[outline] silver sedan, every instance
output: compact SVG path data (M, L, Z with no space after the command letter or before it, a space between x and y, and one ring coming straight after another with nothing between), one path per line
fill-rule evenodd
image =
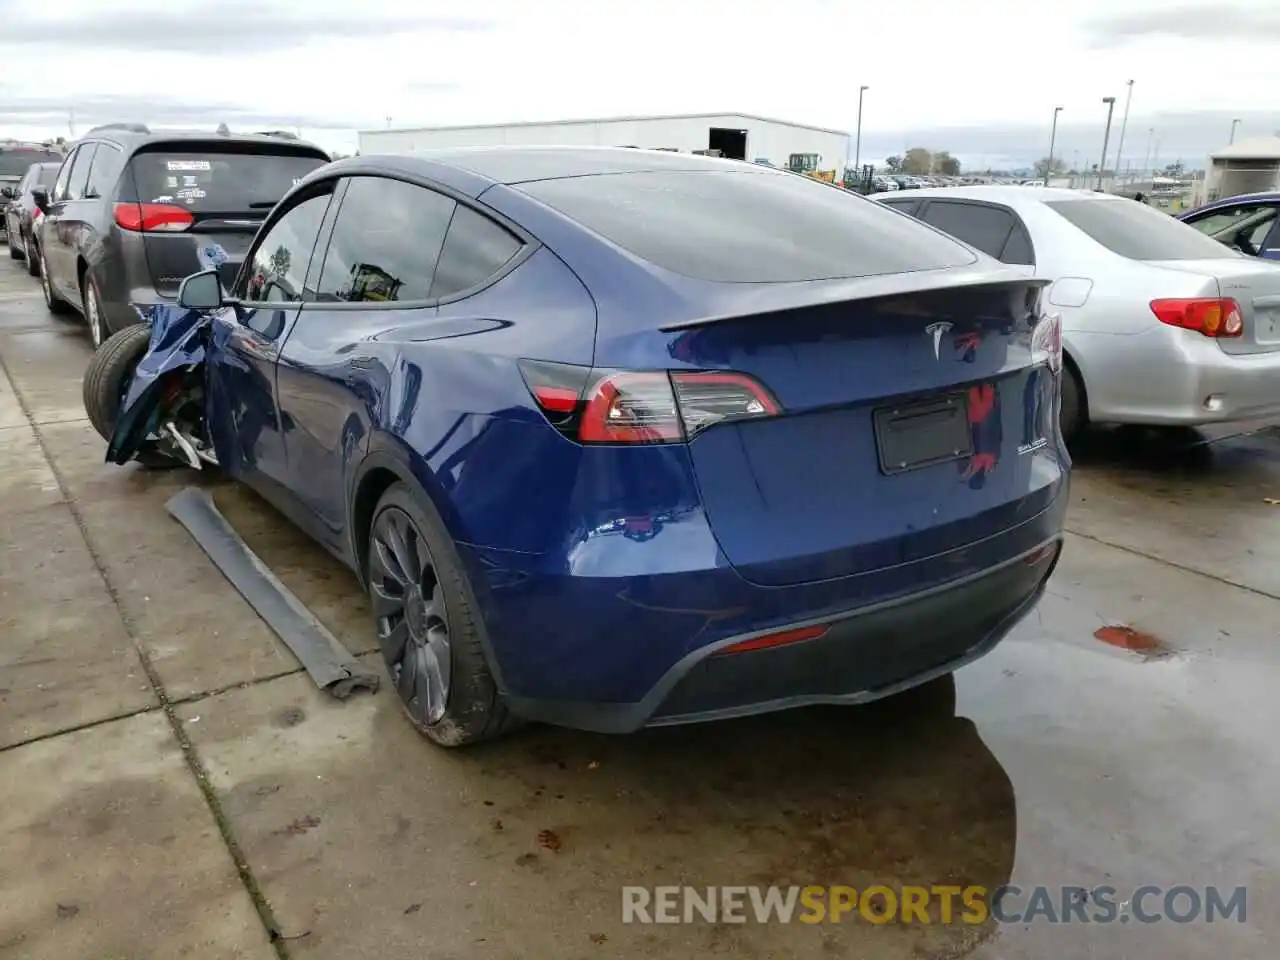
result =
M1092 192L1057 188L974 186L923 190L873 198L955 236L983 252L1054 281L1047 291L1047 308L1061 314L1067 376L1063 381L1062 426L1068 436L1093 423L1189 425L1280 416L1280 265L1244 256L1172 217L1133 200Z

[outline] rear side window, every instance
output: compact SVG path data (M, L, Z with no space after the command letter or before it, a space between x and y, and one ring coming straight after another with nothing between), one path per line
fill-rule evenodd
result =
M83 198L87 187L90 169L97 144L90 143L82 146L77 151L67 186L66 200L78 200Z
M61 163L62 157L58 152L28 148L0 147L0 176L7 177L22 176L33 163Z
M1104 247L1125 258L1146 261L1236 258L1237 254L1189 225L1144 204L1128 200L1089 199L1066 201L1048 201L1045 205Z
M52 187L58 175L60 164L42 164L35 176L32 185L38 185L48 187Z
M996 207L951 201L931 201L925 210L923 216L924 221L995 258L1000 258L1015 222L1012 213Z
M432 298L446 297L480 284L496 273L514 257L523 243L502 226L464 205L458 205L454 212L437 266L430 294Z
M89 174L87 195L98 197L111 197L123 169L124 160L122 150L103 143L98 145Z
M1035 265L1034 253L1029 234L1021 222L1017 222L1011 232L999 259L1008 264L1027 265Z
M305 176L328 161L319 157L275 152L218 150L214 144L208 147L183 145L173 150L148 151L135 154L130 164L137 202L182 204L196 212L244 212L270 209Z
M58 201L65 199L68 184L73 164L80 151L79 147L71 152L62 164L57 175L51 195L53 200Z
M317 295L318 301L363 302L420 301L431 299L432 280L456 202L447 196L411 183L378 177L352 177L341 204L322 268Z
M962 246L853 193L790 173L719 170L644 172L548 180L523 184L521 190L635 255L667 270L704 280L731 282L790 282L911 272L971 264L975 257Z

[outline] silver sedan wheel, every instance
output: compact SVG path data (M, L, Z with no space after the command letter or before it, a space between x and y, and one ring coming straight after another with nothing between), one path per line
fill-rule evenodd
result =
M86 276L84 298L85 314L88 325L92 343L95 349L101 345L105 338L99 300L94 283Z

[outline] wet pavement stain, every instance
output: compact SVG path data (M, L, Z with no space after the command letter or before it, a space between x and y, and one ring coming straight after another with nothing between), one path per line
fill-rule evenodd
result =
M1174 650L1162 640L1154 635L1126 625L1107 625L1095 631L1094 636L1103 642L1115 647L1135 653L1147 660L1168 658L1173 655Z

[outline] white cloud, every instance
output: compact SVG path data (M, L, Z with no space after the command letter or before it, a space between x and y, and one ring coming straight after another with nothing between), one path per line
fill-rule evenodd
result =
M651 0L643 4L561 0L476 0L465 6L433 0L247 0L199 7L139 0L59 0L59 17L80 25L74 37L48 22L48 44L30 43L33 5L1 2L11 8L0 31L0 52L9 86L0 93L0 132L66 134L63 115L14 115L33 97L68 105L106 94L143 106L167 100L238 108L303 125L303 132L334 148L354 146L352 130L325 130L311 122L362 125L436 125L733 109L852 130L856 121L857 86L867 83L863 141L893 151L944 127L998 127L1025 143L991 144L993 153L1029 151L1056 104L1064 106L1062 135L1090 151L1105 119L1104 94L1124 98L1125 80L1134 78L1133 119L1144 130L1162 113L1273 111L1280 67L1264 36L1196 39L1204 23L1203 3L1186 9L1139 0L1083 0L1049 7L1018 0L978 0L947 6L915 5L902 17L890 6L816 0L758 4L712 0ZM157 35L149 53L121 52L121 35L135 48L149 29ZM1213 16L1229 23L1234 0L1219 0ZM1207 132L1206 152L1226 137Z

